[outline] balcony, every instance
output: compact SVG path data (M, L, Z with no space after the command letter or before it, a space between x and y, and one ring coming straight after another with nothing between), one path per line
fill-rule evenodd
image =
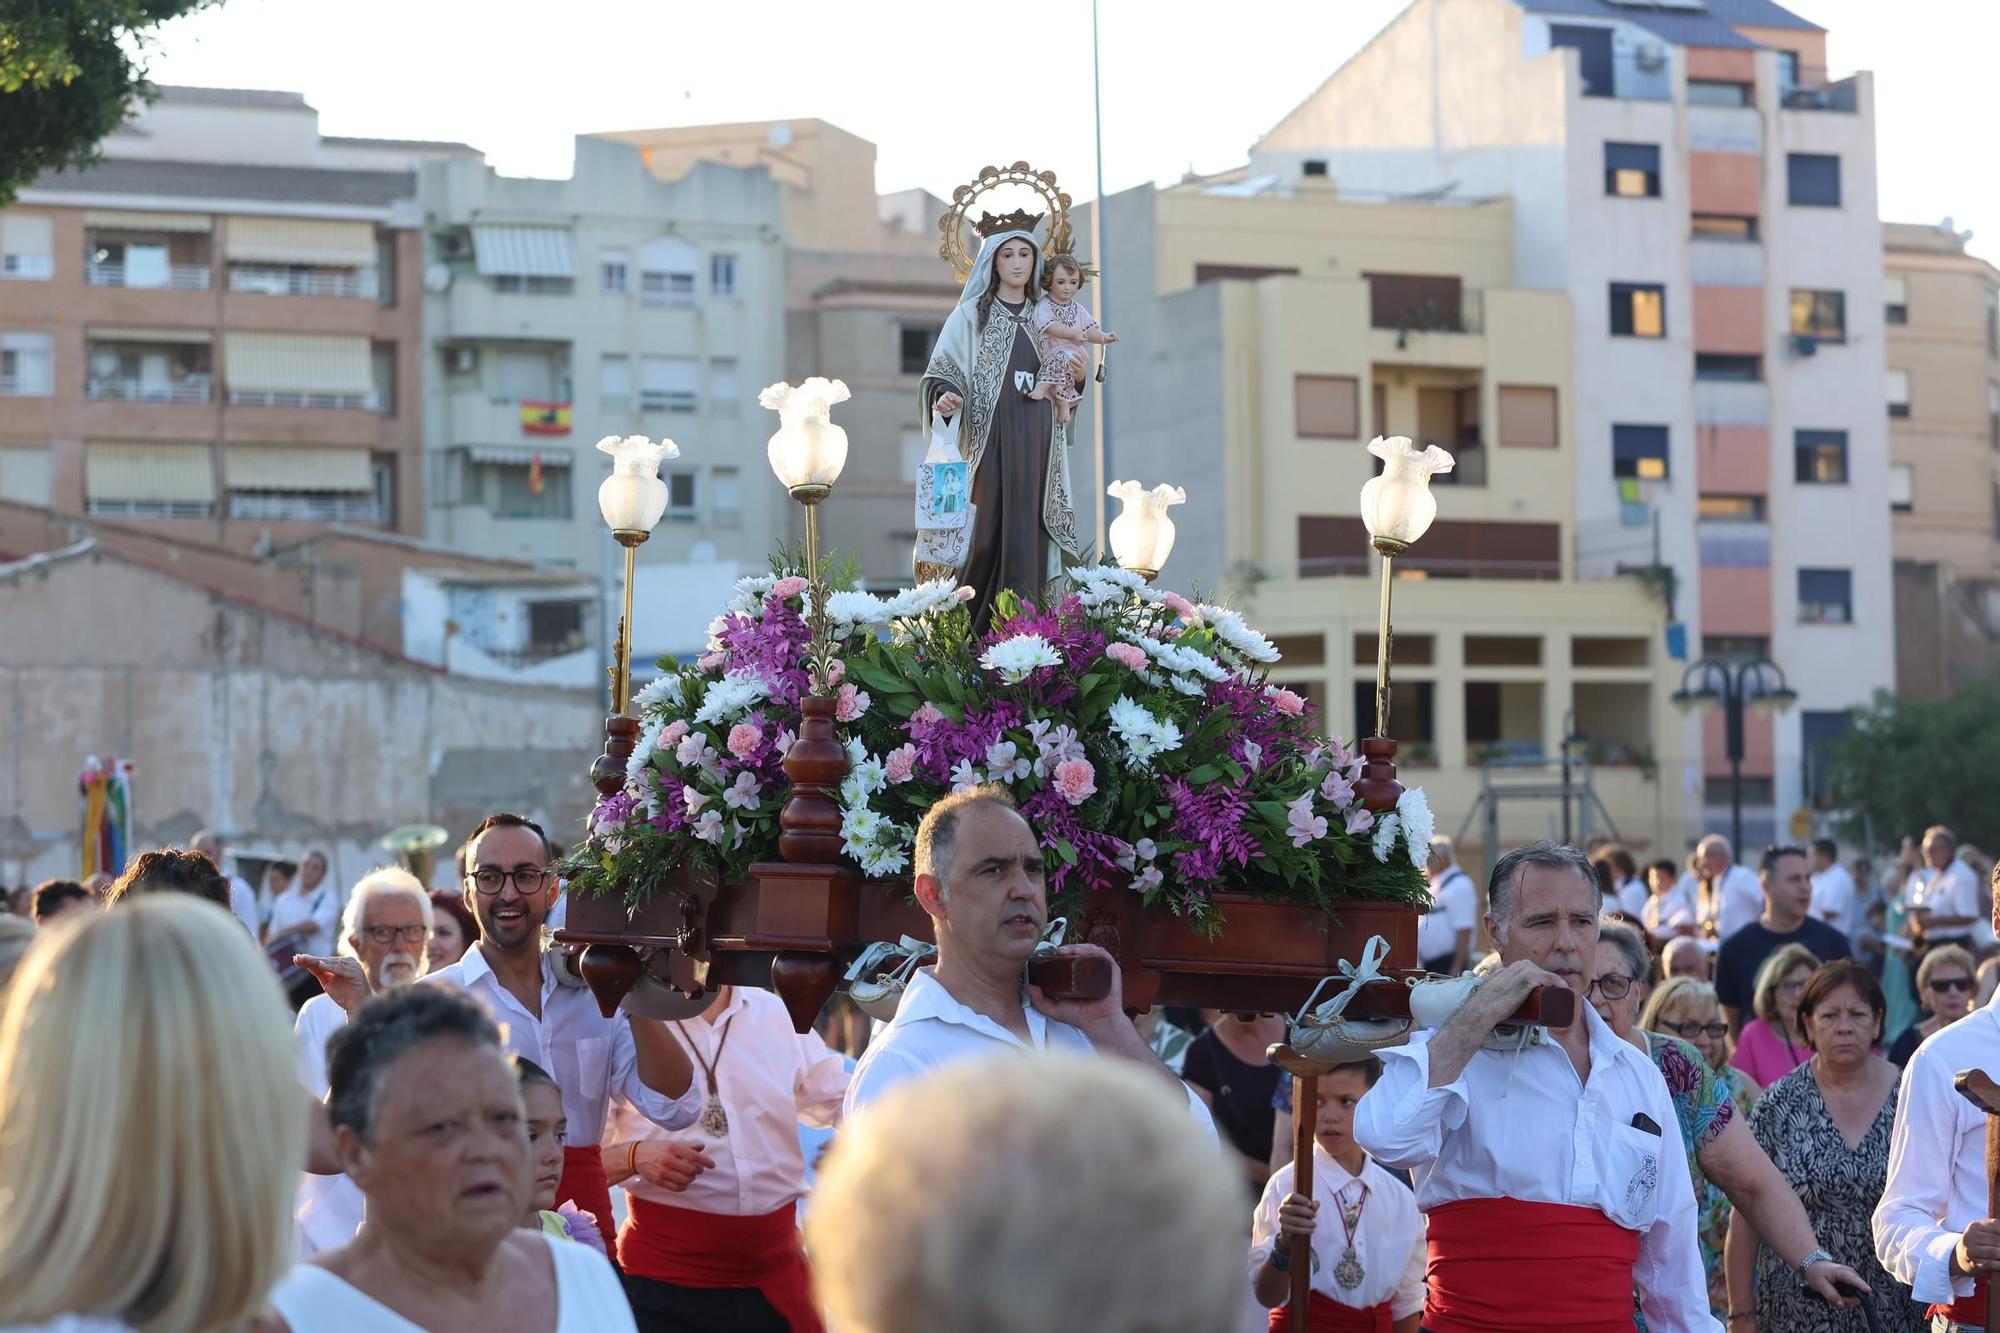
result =
M1768 523L1750 522L1710 522L1697 523L1696 528L1700 565L1706 568L1732 568L1767 569L1771 562L1771 531Z
M1795 78L1780 88L1780 105L1787 110L1856 113L1858 109L1858 78L1854 76L1838 81L1829 80L1824 66L1798 66Z
M283 296L325 297L375 300L380 295L377 272L372 269L332 269L271 266L233 265L228 272L228 288L230 292Z
M336 522L379 525L383 522L382 506L376 496L368 494L324 493L276 493L232 492L229 496L229 518L259 521Z
M89 378L86 383L86 397L92 401L121 402L153 404L206 404L211 401L213 392L212 375L188 375L178 381L115 376Z
M205 265L172 264L148 270L130 270L123 262L106 261L89 263L86 267L87 285L102 287L204 291L210 288L211 268Z
M230 406L329 409L379 411L381 399L379 393L361 394L302 392L255 392L230 390L227 399Z
M1769 419L1769 396L1764 383L1699 380L1694 383L1697 427L1766 427Z
M1690 240L1690 264L1692 284L1696 287L1762 288L1764 284L1764 248L1754 240L1720 238L1699 234Z
M1693 151L1758 154L1762 152L1762 118L1754 107L1721 106L1691 103L1686 107L1688 146Z

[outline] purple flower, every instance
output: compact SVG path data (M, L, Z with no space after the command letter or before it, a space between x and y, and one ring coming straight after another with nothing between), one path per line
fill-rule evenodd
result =
M562 1219L565 1235L571 1240L588 1246L608 1256L605 1241L592 1212L578 1208L573 1202L565 1201L556 1210Z

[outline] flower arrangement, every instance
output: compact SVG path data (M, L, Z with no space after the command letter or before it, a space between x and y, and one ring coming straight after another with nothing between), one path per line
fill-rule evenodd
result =
M889 880L909 873L916 824L933 800L951 790L991 782L1008 788L1047 849L1050 898L1074 906L1089 892L1133 892L1213 933L1222 925L1212 894L1221 889L1329 907L1343 898L1426 902L1424 868L1433 821L1422 791L1407 791L1395 811L1376 816L1356 801L1360 756L1316 733L1312 707L1297 693L1267 682L1278 651L1235 611L1159 591L1119 568L1076 568L1040 605L1002 593L989 636L975 640L966 607L971 591L937 580L886 598L847 589L826 597L836 654L829 675L852 766L839 792L845 854L869 877ZM781 565L741 582L698 661L657 678L634 698L642 728L623 789L596 803L584 841L564 866L574 890L643 901L666 876L691 867L735 883L754 861L776 859L779 810L789 792L781 764L798 728L800 698L807 693L808 585Z

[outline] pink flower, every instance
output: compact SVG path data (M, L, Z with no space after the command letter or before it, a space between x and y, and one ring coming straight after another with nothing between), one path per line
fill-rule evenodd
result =
M1163 883L1164 877L1158 866L1148 866L1145 870L1135 877L1130 886L1132 890L1142 894L1157 888Z
M1105 650L1105 656L1133 671L1143 670L1148 660L1143 650L1133 644L1121 642L1115 642L1108 645Z
M943 721L945 716L931 703L926 701L912 714L912 722L933 726Z
M700 812L702 808L711 798L692 785L683 786L682 793L687 813L691 815Z
M844 679L846 668L843 660L834 659L829 663L828 674L828 683L837 685Z
M686 720L676 719L668 724L663 730L657 742L658 748L663 749L676 746L689 734L690 726Z
M781 760L788 754L789 750L795 742L795 734L789 729L782 729L774 740L773 747L774 751Z
M918 753L914 744L906 744L888 753L884 761L884 771L887 782L892 785L898 784L908 781L913 775Z
M1157 855L1157 845L1152 838L1141 838L1134 845L1134 849L1139 858L1148 861L1154 860Z
M1289 716L1299 716L1304 712L1305 701L1302 696L1290 690L1279 687L1272 687L1266 691L1278 711Z
M961 585L954 593L956 600L961 604L970 602L977 596L977 590L969 585Z
M851 683L846 683L839 686L836 698L836 720L843 723L855 721L866 712L872 701L870 696Z
M1072 806L1079 805L1095 793L1094 768L1087 759L1070 759L1057 764L1053 777L1056 790Z
M731 728L726 743L730 753L739 759L747 758L758 746L763 738L762 729L753 723L746 722L737 724Z
M1355 798L1353 783L1340 772L1332 772L1327 774L1320 788L1321 794L1337 812L1344 811L1353 805Z
M789 600L803 594L807 588L807 580L798 576L788 576L777 580L771 591L771 595L781 600Z
M1328 825L1325 817L1313 815L1311 804L1311 792L1301 796L1288 807L1288 830L1294 848L1303 848L1311 842L1326 837Z
M1353 836L1369 832L1375 824L1375 814L1362 807L1356 806L1349 809L1345 814L1346 831Z
M1160 601L1177 616L1185 620L1193 620L1196 614L1194 606L1181 595L1171 592L1165 592Z
M700 655L695 662L698 670L705 672L712 671L722 666L726 660L726 654L722 652L711 652Z

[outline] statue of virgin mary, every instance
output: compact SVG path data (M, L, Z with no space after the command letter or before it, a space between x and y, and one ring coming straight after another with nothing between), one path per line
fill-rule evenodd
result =
M917 562L950 569L977 593L970 607L975 634L989 632L994 597L1004 588L1034 599L1061 571L1063 554L1077 559L1080 547L1069 479L1067 427L1057 424L1052 403L1029 399L1041 361L1030 318L1041 293L1042 253L1031 228L1011 227L986 236L956 305L943 327L920 385L920 410L926 437L932 432L935 416L959 416L958 449L969 466L972 518L966 534L918 534Z

